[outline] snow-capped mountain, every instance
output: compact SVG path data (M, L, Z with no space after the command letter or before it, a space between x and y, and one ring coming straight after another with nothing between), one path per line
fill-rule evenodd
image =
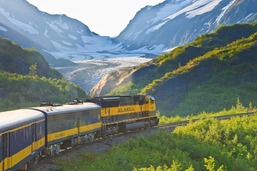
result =
M0 0L0 36L5 37L17 43L23 47L35 48L39 51L46 57L60 59L79 60L120 56L156 56L163 53L167 49L190 42L195 38L201 34L208 33L214 30L221 25L225 25L237 23L252 22L257 21L257 9L256 0L167 0L155 6L147 6L139 11L117 38L113 38L100 36L92 31L83 23L75 19L70 18L65 15L53 15L40 11L25 0Z
M119 44L115 44L110 37L103 37L91 32L89 28L84 24L77 20L70 18L65 15L51 15L47 13L39 11L36 7L24 0L0 0L0 35L14 41L24 47L35 48L41 52L50 54L57 58L61 58L73 60L77 60L88 59L97 57L99 58L107 56L110 56L110 53L117 53L122 50Z
M155 6L148 6L140 10L116 39L116 41L123 42L123 46L131 50L140 48L142 49L155 51L166 50L170 48L190 42L199 35L211 32L221 25L226 25L238 23L248 23L257 21L257 9L256 0L167 0Z

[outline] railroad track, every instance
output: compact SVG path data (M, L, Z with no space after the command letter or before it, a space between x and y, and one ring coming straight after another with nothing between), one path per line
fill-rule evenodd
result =
M165 130L170 129L168 130L172 130L174 129L178 126L181 126L186 125L190 122L195 122L202 119L207 119L205 118L197 118L199 119L195 118L197 119L192 119L181 121L174 122L165 124L159 124L157 127L157 128ZM257 113L257 110L253 110L255 111L251 111L243 113L231 114L218 116L208 117L209 118L214 118L219 120L223 120L230 119L233 117L238 117L249 116L253 115Z

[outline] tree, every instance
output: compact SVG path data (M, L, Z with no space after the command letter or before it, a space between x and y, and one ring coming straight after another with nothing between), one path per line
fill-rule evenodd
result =
M37 76L37 63L32 64L29 68L30 72L29 73L30 76Z

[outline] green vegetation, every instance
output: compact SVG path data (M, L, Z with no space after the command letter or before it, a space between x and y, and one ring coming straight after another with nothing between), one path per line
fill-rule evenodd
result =
M0 71L7 71L5 72L15 73L23 75L27 75L31 74L31 70L34 65L34 69L36 69L36 73L34 73L40 77L53 78L55 78L62 79L62 75L54 69L49 67L49 65L44 58L40 53L33 49L24 49L10 41L6 39L4 39L0 37Z
M125 79L125 82L110 92L111 94L122 93L122 91L130 91L131 93L150 94L156 97L157 107L162 113L168 116L174 116L179 115L181 116L194 115L201 112L216 112L221 110L230 108L233 104L235 100L239 97L245 106L251 102L257 106L257 96L253 95L257 93L257 78L253 76L257 74L257 60L256 56L257 52L257 23L252 24L239 24L228 26L222 26L214 32L210 34L206 34L199 37L187 45L178 47L169 53L161 56L144 65L139 66L131 77L133 81L128 83Z
M253 106L250 102L248 107L244 107L239 98L238 97L235 106L232 106L229 110L225 109L221 110L223 111L209 113L203 112L199 114L195 115L190 115L183 117L178 115L176 116L168 117L164 115L160 116L159 111L157 112L159 116L159 123L162 124L178 122L183 121L190 121L196 119L202 119L211 118L219 116L229 115L246 113L250 112L254 112L257 111L256 107Z
M13 109L32 106L38 106L43 101L58 103L65 103L73 100L76 98L85 98L86 96L85 92L78 86L63 79L54 79L42 77L32 76L24 76L17 74L13 74L5 72L0 72L0 95L1 99L0 104L0 111L8 110Z
M86 96L85 92L78 86L67 81L63 79L62 75L54 69L49 67L48 63L47 63L42 55L36 51L32 49L22 49L21 47L6 39L0 38L0 111L2 111L20 108L32 106L39 106L42 101L57 103L65 103L73 100L76 98L85 98Z
M129 140L123 144L114 147L105 153L101 154L91 153L84 153L72 159L63 161L57 159L57 162L63 164L59 171L70 170L85 170L92 171L96 170L107 171L111 170L136 171L195 171L230 171L235 170L239 171L252 170L257 170L257 164L256 160L257 150L257 138L256 134L257 124L257 115L252 116L235 117L230 120L224 120L220 121L212 118L208 118L192 122L185 126L177 127L172 134L164 131L160 131L146 138L144 137L134 138ZM244 108L239 101L236 107L232 108L230 112L237 109L239 111L249 110L251 109Z

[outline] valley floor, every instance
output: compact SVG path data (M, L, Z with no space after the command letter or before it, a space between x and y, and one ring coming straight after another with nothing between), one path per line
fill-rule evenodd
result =
M91 60L77 61L78 66L72 67L60 67L56 68L67 80L76 84L77 84L83 89L87 92L89 92L93 87L93 86L97 84L103 76L118 69L129 67L133 67L146 62L150 61L152 59L140 57L134 56L136 57L120 57L103 59L97 60L98 59Z

